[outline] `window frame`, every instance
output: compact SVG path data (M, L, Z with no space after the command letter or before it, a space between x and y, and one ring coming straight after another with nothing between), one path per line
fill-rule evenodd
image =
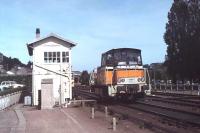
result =
M69 51L62 51L62 57L61 55L62 59L62 63L69 63Z
M43 57L43 62L46 64L52 64L61 63L61 54L60 53L62 52L58 51L44 51L43 54L44 52Z

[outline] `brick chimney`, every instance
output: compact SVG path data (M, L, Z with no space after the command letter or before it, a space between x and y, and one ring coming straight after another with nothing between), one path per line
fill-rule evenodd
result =
M36 28L36 39L39 39L40 37L40 29L38 28Z

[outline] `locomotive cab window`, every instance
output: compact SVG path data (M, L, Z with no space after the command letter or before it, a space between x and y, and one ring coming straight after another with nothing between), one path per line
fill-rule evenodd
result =
M118 66L135 65L140 65L140 66L142 65L141 52L140 50L136 49L131 49L126 48L122 49L113 49L103 54L102 55L102 60L101 65L104 66Z
M113 65L113 58L112 54L108 53L110 54L106 54L106 65L111 66Z
M134 54L134 51L130 51L128 52L127 53L127 61L129 65L142 65L141 54L136 52Z

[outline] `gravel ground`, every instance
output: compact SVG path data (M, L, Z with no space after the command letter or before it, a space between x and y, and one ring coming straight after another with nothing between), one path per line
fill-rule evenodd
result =
M24 107L20 104L7 110L3 111L0 112L0 133L113 133L111 132L120 133L151 133L151 131L144 129L139 128L139 126L125 120L119 120L117 126L117 130L113 132L112 125L112 117L110 116L109 115L106 119L104 114L98 111L95 112L95 118L91 120L91 108L86 108L88 107L83 108L79 107L73 108L57 108L50 110L38 110L33 107Z

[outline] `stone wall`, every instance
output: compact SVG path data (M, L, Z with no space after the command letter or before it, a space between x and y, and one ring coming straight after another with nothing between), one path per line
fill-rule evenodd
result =
M0 96L0 110L6 109L6 108L19 102L22 92L23 91L20 91L16 92L2 96Z

